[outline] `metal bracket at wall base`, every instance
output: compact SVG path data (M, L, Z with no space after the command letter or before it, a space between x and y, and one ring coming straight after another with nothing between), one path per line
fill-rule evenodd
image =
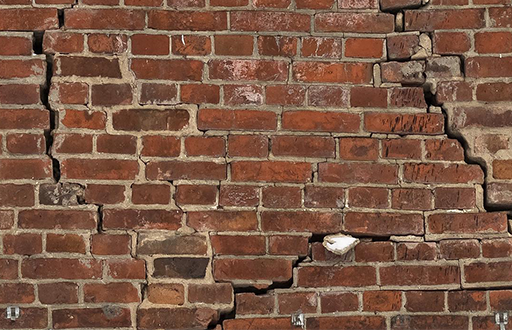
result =
M508 323L508 313L506 312L498 312L496 313L495 314L495 323L499 325L500 326L500 330L506 330L506 326Z
M9 320L14 321L20 317L20 310L18 306L8 306L6 309L6 319L11 319Z
M303 330L305 327L305 319L304 315L301 310L300 310L295 313L291 315L291 324L295 326L300 326Z

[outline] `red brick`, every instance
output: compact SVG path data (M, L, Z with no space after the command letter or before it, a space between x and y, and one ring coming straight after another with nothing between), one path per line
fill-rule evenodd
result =
M499 82L497 83L486 83L477 85L476 94L476 99L480 101L494 102L501 101L510 101L511 97L507 94L512 92L512 84Z
M126 35L108 34L89 34L88 37L88 46L90 51L94 53L101 53L114 54L126 52L128 43L128 39Z
M272 186L263 188L262 193L262 200L263 206L270 208L300 208L301 204L302 196L300 187L285 187L281 186L273 187Z
M52 151L58 153L68 153L72 154L77 153L92 153L93 147L93 136L84 134L76 134L58 133L53 135L53 142Z
M413 55L414 55L419 46L419 36L416 34L405 34L401 33L393 36L388 36L386 39L387 52L389 59L393 60L400 59L409 59Z
M170 186L161 184L132 184L132 204L169 204L170 198Z
M24 307L22 310L20 307L20 318L17 320L16 325L17 328L45 329L51 328L51 324L48 326L48 311L46 308ZM0 327L6 329L13 328L12 321L7 318L2 318L0 321Z
M60 56L55 59L56 68L57 68L56 72L58 76L68 76L91 77L98 77L121 78L121 73L118 60L117 58L112 59L100 57L65 56Z
M255 157L262 158L267 157L268 153L268 138L264 136L258 135L229 135L228 140L228 155L231 157Z
M320 296L322 313L329 313L349 311L357 311L359 307L358 298L357 294L351 293L344 293L335 292L331 293L322 293Z
M363 234L369 236L411 235L424 235L424 230L423 217L419 214L380 213L360 213L352 212L345 215L344 228L346 231L354 234Z
M70 33L58 31L48 31L44 33L43 40L43 49L44 53L78 53L83 51L84 40L84 36L78 33Z
M290 317L286 318L266 318L240 319L226 320L223 324L224 330L264 330L268 329L283 330L293 330L294 326L290 323Z
M298 162L272 161L250 162L252 161L237 161L232 163L231 164L231 175L233 181L237 181L278 182L287 182L294 183L307 182L311 180L311 172L312 174L311 164Z
M44 304L71 304L78 303L78 285L74 283L63 282L61 283L38 283L38 290L39 300Z
M107 209L103 211L103 225L104 229L159 229L176 230L181 227L181 211L175 210L164 210L150 209L146 210L126 209Z
M275 112L252 110L238 110L216 109L200 109L198 113L198 128L202 130L210 129L215 130L274 130L277 126L277 120Z
M365 129L370 132L377 133L413 134L423 134L427 135L440 134L444 132L444 117L440 114L416 114L366 113L364 119Z
M91 243L91 250L92 254L99 255L120 255L129 254L131 250L131 237L128 235L118 235L100 234L96 234L92 236Z
M145 22L145 15L143 11L137 10L111 9L95 9L74 8L66 10L64 26L69 29L91 29L102 30L106 29L139 30L144 28Z
M5 104L36 104L40 103L40 86L31 84L10 84L8 85L0 85L0 103Z
M404 26L406 31L412 31L416 30L428 32L436 30L463 29L477 29L485 26L484 11L483 9L461 9L451 10L446 10L413 11L405 11Z
M411 242L409 243L398 243L396 249L396 260L436 260L438 253L436 244L432 242Z
M34 279L97 279L102 277L102 262L94 259L78 259L50 258L47 259L41 258L35 259L26 259L22 261L21 272L23 277Z
M258 36L257 43L258 41L258 50L260 55L275 56L293 56L297 54L297 38L285 36Z
M384 183L391 184L397 182L397 166L388 164L360 163L353 162L355 163L320 163L319 166L318 176L320 182L330 182L353 183Z
M126 283L118 282L116 283L108 283L102 284L89 283L84 285L84 301L87 303L123 303L140 302L138 286L131 283Z
M295 131L309 131L330 132L351 133L359 131L360 119L359 115L351 113L331 112L307 111L287 111L283 113L282 124L283 129Z
M63 125L69 128L76 128L99 129L104 129L106 122L106 116L104 112L75 110L67 109L62 120Z
M50 87L50 92L49 97L51 101L53 101L64 104L87 104L89 96L88 85L83 83L53 83Z
M496 291L489 291L489 295L490 305L492 310L505 310L512 300L512 291L508 290L498 290Z
M133 180L138 171L138 165L136 161L107 159L98 159L94 160L88 159L66 159L61 164L62 176L69 179L81 179L126 180Z
M321 208L343 208L344 204L344 189L336 187L331 187L313 186L309 185L305 187L304 196L304 207Z
M296 81L303 82L338 83L366 84L371 82L372 78L372 65L365 63L341 63L319 62L295 62L293 65L293 76Z
M197 81L201 80L203 69L203 63L196 60L174 59L165 60L153 59L146 59L139 58L131 60L131 69L138 79L155 79L177 81Z
M184 304L184 288L182 284L151 284L148 286L147 297L148 300L153 303L159 304L180 305Z
M384 158L405 159L419 159L422 153L420 140L406 139L388 139L386 140L382 140L382 155Z
M423 89L418 87L400 87L396 88L392 88L390 95L389 106L396 107L410 107L426 109L427 107L425 100L425 97Z
M512 239L504 238L505 239L481 240L482 248L482 253L483 257L488 258L495 258L508 257L512 255Z
M290 255L307 256L309 247L308 241L308 237L300 236L270 236L269 239L269 253L275 255Z
M408 210L428 210L432 209L432 191L427 189L404 188L402 189L393 189L391 199L392 197L392 208Z
M178 185L177 189L174 197L178 205L210 205L215 204L217 195L218 187L209 185Z
M333 138L308 136L277 136L272 138L271 142L272 146L272 152L274 156L310 157L335 158L335 143Z
M380 277L382 285L403 286L412 286L447 285L455 285L459 286L460 280L460 270L458 266L446 265L393 265L393 266L380 267Z
M158 162L156 161L151 161L146 167L146 178L149 180L187 180L185 179L194 180L222 180L226 178L226 164L221 164L210 162L203 162L199 161L195 162L165 161Z
M512 263L507 261L501 262L494 262L490 263L478 262L474 262L468 265L464 266L465 281L468 283L479 286L488 287L493 283L491 282L498 282L493 286L501 286L504 284L501 282L508 282L512 281ZM487 282L487 285L486 285L482 282Z
M252 236L216 235L211 235L210 238L213 251L214 255L264 255L266 251L266 245L264 236Z
M21 206L21 207L34 205L34 186L26 184L22 185L6 184L2 184L0 187L0 206L5 207L11 206L12 207Z
M124 135L98 135L97 138L97 152L120 154L136 154L136 143L137 145L136 137L132 136Z
M220 97L220 87L217 85L196 84L192 85L181 85L181 98L182 102L187 103L199 104L206 103L210 103L215 104L219 103Z
M137 55L168 55L170 50L170 44L169 37L165 35L136 34L131 36L131 50L132 54Z
M293 212L266 211L261 213L262 231L294 232L331 233L329 232L339 231L341 228L342 217L340 213L303 211Z
M344 12L342 13L322 13L315 15L315 30L321 32L343 32L366 33L391 33L394 29L394 19L393 15L385 13L354 13Z
M314 106L344 107L348 107L349 97L349 89L344 87L332 86L310 86L308 90L308 99L309 105Z
M383 39L359 38L347 38L345 44L345 57L366 58L381 58L383 55L383 46L384 44Z
M207 308L175 308L144 308L137 311L137 323L139 329L156 329L160 328L171 329L192 329L207 328L209 324L218 318L218 311Z
M266 104L287 105L303 105L305 101L306 90L304 86L290 85L278 85L274 86L266 86Z
M211 43L210 38L206 36L186 35L180 36L172 36L172 50L173 54L178 55L206 55L211 53Z
M85 244L83 236L72 234L56 234L48 233L46 239L46 251L52 253L52 252L71 253L78 253L85 254Z
M231 285L226 283L217 283L215 284L192 284L189 286L188 297L189 301L193 303L202 303L213 304L217 303L224 304L230 304L233 300L233 289Z
M22 59L5 59L0 62L0 78L6 79L23 78L37 78L42 79L45 71L46 63L40 58L30 58L26 59L20 58Z
M468 311L481 311L487 309L486 302L486 293L477 291L473 292L469 291L449 291L448 294L448 308L451 312Z
M91 184L87 184L85 191L85 199L87 203L112 204L121 203L125 198L124 194L125 188L124 186L111 185Z
M391 318L391 329L394 330L417 329L466 329L469 324L469 320L467 316L463 315L407 315L403 316L395 316Z
M177 89L176 85L172 84L145 83L141 85L141 92L139 101L143 104L164 104L164 105L177 103Z
M476 77L480 78L495 77L512 77L512 57L501 57L503 58L495 57L472 57L466 59L465 64L465 71L468 77Z
M297 277L297 284L301 287L324 287L335 286L356 287L376 285L376 271L374 267L366 266L352 266L338 267L328 266L324 267L320 266L311 266L309 267L302 267L298 268Z
M251 186L242 185L238 186L232 185L221 185L220 190L219 205L226 206L255 206L259 204L259 191L257 187Z
M96 212L83 210L37 210L24 210L19 212L18 219L18 224L20 228L29 229L67 229L71 230L78 229L92 229L96 228Z
M259 280L278 281L283 282L289 280L292 276L292 265L291 260L283 259L273 259L269 258L253 259L219 259L217 258L213 260L213 275L216 281L245 280Z
M301 52L303 57L312 57L335 58L341 58L343 50L342 39L333 38L309 37L302 40L302 47Z
M367 291L363 293L363 310L370 311L396 311L401 309L402 303L402 295L400 291Z
M389 242L361 242L354 248L355 256L355 260L358 262L383 262L392 261L394 258L394 248L393 243Z
M362 207L381 208L385 208L389 206L388 197L389 194L388 189L384 188L370 187L354 187L349 189L348 204L352 207Z
M241 315L250 314L254 314L267 315L272 313L274 309L274 297L270 295L256 295L253 293L239 293L235 295L236 303L236 313ZM224 326L226 326L228 322L224 322Z
M330 317L318 317L308 318L306 324L308 329L318 330L325 329L334 329L337 327L341 327L342 329L361 330L371 330L384 329L386 325L385 317L377 316L332 316Z
M504 28L508 27L510 23L509 21L511 13L511 9L507 7L497 7L495 8L489 8L489 16L491 24L491 27L504 27Z
M246 104L259 105L263 104L263 86L253 85L223 85L224 95L224 104L229 105L239 105Z
M406 311L415 312L439 312L444 311L444 304L445 296L444 292L440 291L409 291L405 293L406 300L405 307Z
M52 314L53 328L58 329L86 327L100 328L107 327L129 327L131 324L131 314L130 309L116 306L109 306L104 308L92 308L70 309L63 309L53 310Z
M148 14L148 28L160 30L170 30L175 31L179 30L192 31L208 31L225 30L227 27L227 14L224 12L205 12L183 11L152 10Z
M442 187L434 189L435 197L435 208L440 209L465 209L474 208L476 205L476 193L474 188L440 188Z
M450 213L448 214L434 214L429 216L427 222L427 232L431 234L459 235L468 234L482 234L503 233L507 232L507 219L504 213Z
M185 140L185 150L188 156L199 156L220 157L224 157L226 148L225 145L225 140L221 137L199 136L197 137L187 137Z
M245 35L217 35L214 37L215 43L215 52L217 55L236 56L249 56L253 54L253 47L254 41L253 36Z
M230 13L231 25L231 29L235 31L278 31L309 32L311 27L309 15L296 13L266 11L236 11Z
M181 146L179 138L167 136L154 136L144 136L142 139L142 149L141 154L145 156L175 157L179 157Z
M315 313L317 309L318 301L318 294L314 292L297 292L295 293L282 293L278 294L277 299L279 312L281 315L286 314L292 314L299 310L305 313Z
M469 37L466 33L460 32L435 32L433 39L433 49L435 53L440 54L452 55L455 54L462 54L470 50L471 46L471 42Z
M130 84L104 84L100 85L92 85L91 96L92 104L96 106L107 106L126 105L132 103L133 93L132 89Z
M479 183L483 183L483 174L481 169L478 165L458 164L426 163L406 163L404 166L404 177L406 182L429 183L473 183L471 182Z
M3 236L3 253L9 255L13 254L28 255L38 254L42 252L42 240L41 235L37 234L25 233L21 233L16 235L8 234Z
M0 12L0 16L3 18L0 24L0 30L9 31L41 31L55 29L59 28L57 9L49 8L14 8L12 9L2 9Z
M108 275L115 279L146 279L146 269L144 260L136 259L120 259L116 261L113 260L108 262L107 266L108 268Z
M214 231L245 231L256 230L258 221L255 212L245 211L206 211L202 212L189 212L187 222L189 226L199 231L209 230Z
M470 84L466 82L460 81L446 81L438 84L437 89L436 99L440 102L453 101L468 101L472 100L472 88Z
M340 138L339 143L339 158L347 160L377 160L379 151L379 145L378 140L369 138Z
M0 36L0 54L9 56L10 55L32 55L32 41L31 36L24 35L26 36Z

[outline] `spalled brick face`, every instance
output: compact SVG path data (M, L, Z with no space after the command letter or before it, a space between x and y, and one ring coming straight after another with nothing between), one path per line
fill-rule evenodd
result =
M512 238L506 210L512 206L512 110L512 41L510 1L493 0L433 0L425 7L420 0L34 0L5 0L0 11L0 306L21 305L21 317L14 322L0 317L0 329L185 329L248 330L299 329L290 324L290 314L303 311L307 329L391 330L408 329L495 329L493 311L509 310L512 299ZM342 257L327 251L319 241L326 235L342 232L359 237L361 243Z

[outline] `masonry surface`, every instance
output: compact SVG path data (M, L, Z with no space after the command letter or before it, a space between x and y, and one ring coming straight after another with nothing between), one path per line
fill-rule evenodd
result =
M390 330L498 329L493 313L512 310L512 242L508 210L512 209L512 1L506 0L296 0L0 0L0 329L181 329L252 330L301 329L291 324L291 315L299 311L305 314L305 329ZM362 242L344 256L330 254L320 243L326 235L343 232L359 238ZM5 318L6 306L20 306L21 316L14 322Z

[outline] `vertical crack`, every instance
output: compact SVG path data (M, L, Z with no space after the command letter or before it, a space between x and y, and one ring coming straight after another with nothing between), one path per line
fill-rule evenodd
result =
M50 122L50 128L44 131L44 134L46 142L46 155L52 160L53 177L57 184L60 180L60 164L58 160L52 156L52 148L54 140L53 134L55 129L57 128L58 117L58 113L51 108L49 97L51 82L53 75L53 55L49 54L45 54L46 60L46 73L45 82L41 85L40 94L41 102L49 112ZM33 39L33 50L35 54L43 54L43 44L44 32L34 32Z

